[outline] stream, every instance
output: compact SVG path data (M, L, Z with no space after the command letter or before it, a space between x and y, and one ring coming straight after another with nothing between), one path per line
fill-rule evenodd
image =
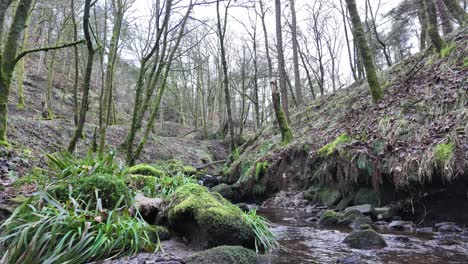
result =
M353 249L341 242L351 230L338 230L324 229L316 223L310 223L304 220L312 215L311 213L300 209L264 208L257 211L273 223L273 231L277 236L281 247L268 257L269 263L274 264L330 263L340 263L357 264L361 260L370 263L434 264L438 263L451 264L468 264L468 238L465 231L464 236L452 234L429 236L418 235L407 232L390 232L379 231L384 237L389 247L382 249L363 250Z

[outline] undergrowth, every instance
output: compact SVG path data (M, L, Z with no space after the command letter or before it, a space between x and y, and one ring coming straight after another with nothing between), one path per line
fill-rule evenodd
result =
M256 210L254 209L248 212L243 214L244 219L249 225L252 229L255 235L255 248L257 252L263 250L266 252L270 252L278 248L279 246L276 235L271 231L271 224L268 220L261 216L257 214Z

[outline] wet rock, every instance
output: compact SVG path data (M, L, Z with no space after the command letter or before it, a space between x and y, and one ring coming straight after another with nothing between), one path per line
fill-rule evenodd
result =
M304 194L304 198L307 200L312 202L325 204L328 207L335 205L339 202L341 197L341 193L337 190L332 188L326 188L310 187Z
M462 232L463 230L463 229L455 224L456 223L450 222L446 222L444 223L440 223L435 225L435 227L438 232L447 233L458 232Z
M199 180L199 184L206 187L211 188L215 186L220 184L220 179L222 178L218 176L206 175Z
M223 184L219 184L215 186L210 188L210 191L214 192L218 192L220 194L225 198L229 200L233 200L235 196L235 194L234 187L231 185Z
M346 244L352 248L361 249L369 249L382 248L387 246L387 244L382 236L373 230L367 229L365 230L356 230L349 234L342 242Z
M434 235L434 232L432 227L425 227L421 228L417 228L416 231L417 234L428 235Z
M204 187L197 184L188 184L178 188L172 196L168 209L168 224L172 231L189 239L192 244L198 247L210 247L222 245L240 245L254 247L254 236L252 228L244 219L242 210L225 199L218 193L214 192L210 192Z
M413 222L409 221L393 221L387 226L391 229L397 231L407 231L409 232L414 230L415 228L415 226Z
M364 225L368 225L372 230L372 221L370 218L362 216L358 216L360 217L356 217L348 226L354 230L361 229L366 229L361 227Z
M220 263L227 264L254 264L258 262L257 254L253 251L239 246L221 246L219 247L213 248L194 255L187 260L186 264L211 264Z
M164 200L160 198L149 198L140 193L139 193L135 196L134 200L135 200L134 204L135 208L139 211L144 220L151 224L155 223L159 212L161 211L162 205L164 202Z
M326 210L321 216L319 222L321 225L330 227L331 226L335 226L337 223L339 219L338 216L338 214L332 210Z
M405 243L409 243L410 241L409 237L403 236L399 236L395 238L395 240L401 242Z
M249 212L250 210L250 206L246 203L239 203L235 205L241 209L241 210L245 212Z
M364 261L358 256L349 256L342 259L339 259L337 262L337 264L366 264L368 263Z
M306 218L305 221L306 222L310 223L314 223L319 221L319 218L315 217L308 217L310 218Z
M345 215L348 211L349 212L353 210L356 210L363 214L370 214L372 212L373 208L374 207L370 204L361 204L363 205L359 205L348 207L344 210Z
M391 219L393 216L393 211L391 207L376 207L378 208L374 208L374 211L373 209L372 213L376 218L380 220L383 219Z
M369 188L360 188L357 192L353 199L353 204L356 205L361 205L366 204L377 205L379 202L379 197L377 193L373 190Z

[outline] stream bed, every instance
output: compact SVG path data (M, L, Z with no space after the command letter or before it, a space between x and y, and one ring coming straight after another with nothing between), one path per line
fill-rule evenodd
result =
M334 230L321 228L318 224L305 221L311 215L302 209L264 208L257 211L273 223L273 231L277 236L281 247L268 257L268 262L272 264L331 263L353 263L357 264L359 259L368 263L436 264L440 263L447 264L468 264L468 242L466 238L459 235L451 234L431 236L424 236L406 232L386 232L380 231L389 246L383 249L362 250L353 249L341 242L351 230Z

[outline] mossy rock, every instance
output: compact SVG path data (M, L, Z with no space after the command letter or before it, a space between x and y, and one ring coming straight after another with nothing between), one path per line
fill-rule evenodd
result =
M257 254L253 251L240 246L220 246L199 253L192 256L187 260L186 264L213 264L217 263L221 264L253 264L258 263L258 259Z
M54 186L50 191L59 201L65 201L69 199L70 190L72 191L71 195L75 198L78 198L86 202L91 201L91 207L96 204L96 190L98 190L98 196L101 200L103 208L113 209L122 196L127 197L129 195L127 186L125 183L124 178L108 174L98 174L89 176L71 178L67 181Z
M373 224L372 220L368 217L362 216L357 216L349 225L353 230L364 229L362 226L369 226L371 230L372 228L372 224Z
M338 215L335 211L331 210L326 210L321 216L319 222L321 225L331 227L329 226L334 226L338 223L339 217L338 219Z
M235 196L234 186L225 184L220 184L211 188L210 191L219 193L220 195L229 200L233 200Z
M142 175L158 177L164 177L165 175L166 174L162 171L150 165L146 164L139 164L129 168L127 172L130 174Z
M325 187L325 188L310 187L304 194L304 198L310 201L315 202L319 202L324 204L329 207L332 206L336 205L340 200L341 196L341 194L338 190L330 188Z
M140 175L136 175L132 174L127 177L127 183L130 189L140 190L146 188L155 189L155 187L157 183L156 179L154 176Z
M171 229L189 238L195 244L202 247L209 247L221 245L241 245L249 247L254 247L254 232L244 218L242 210L228 201L216 192L209 192L208 189L197 184L188 184L177 189L174 194L170 197L170 203L168 207L168 222Z
M383 237L375 231L370 229L366 229L362 230L356 230L349 234L342 242L346 244L352 248L361 249L370 249L383 248L387 246L387 244Z
M188 166L183 166L182 168L182 172L187 175L194 175L198 173L198 171L195 167L187 165Z
M353 204L356 205L369 204L374 205L378 205L379 203L379 197L378 193L373 190L369 188L360 188L356 193L356 194L353 199Z

